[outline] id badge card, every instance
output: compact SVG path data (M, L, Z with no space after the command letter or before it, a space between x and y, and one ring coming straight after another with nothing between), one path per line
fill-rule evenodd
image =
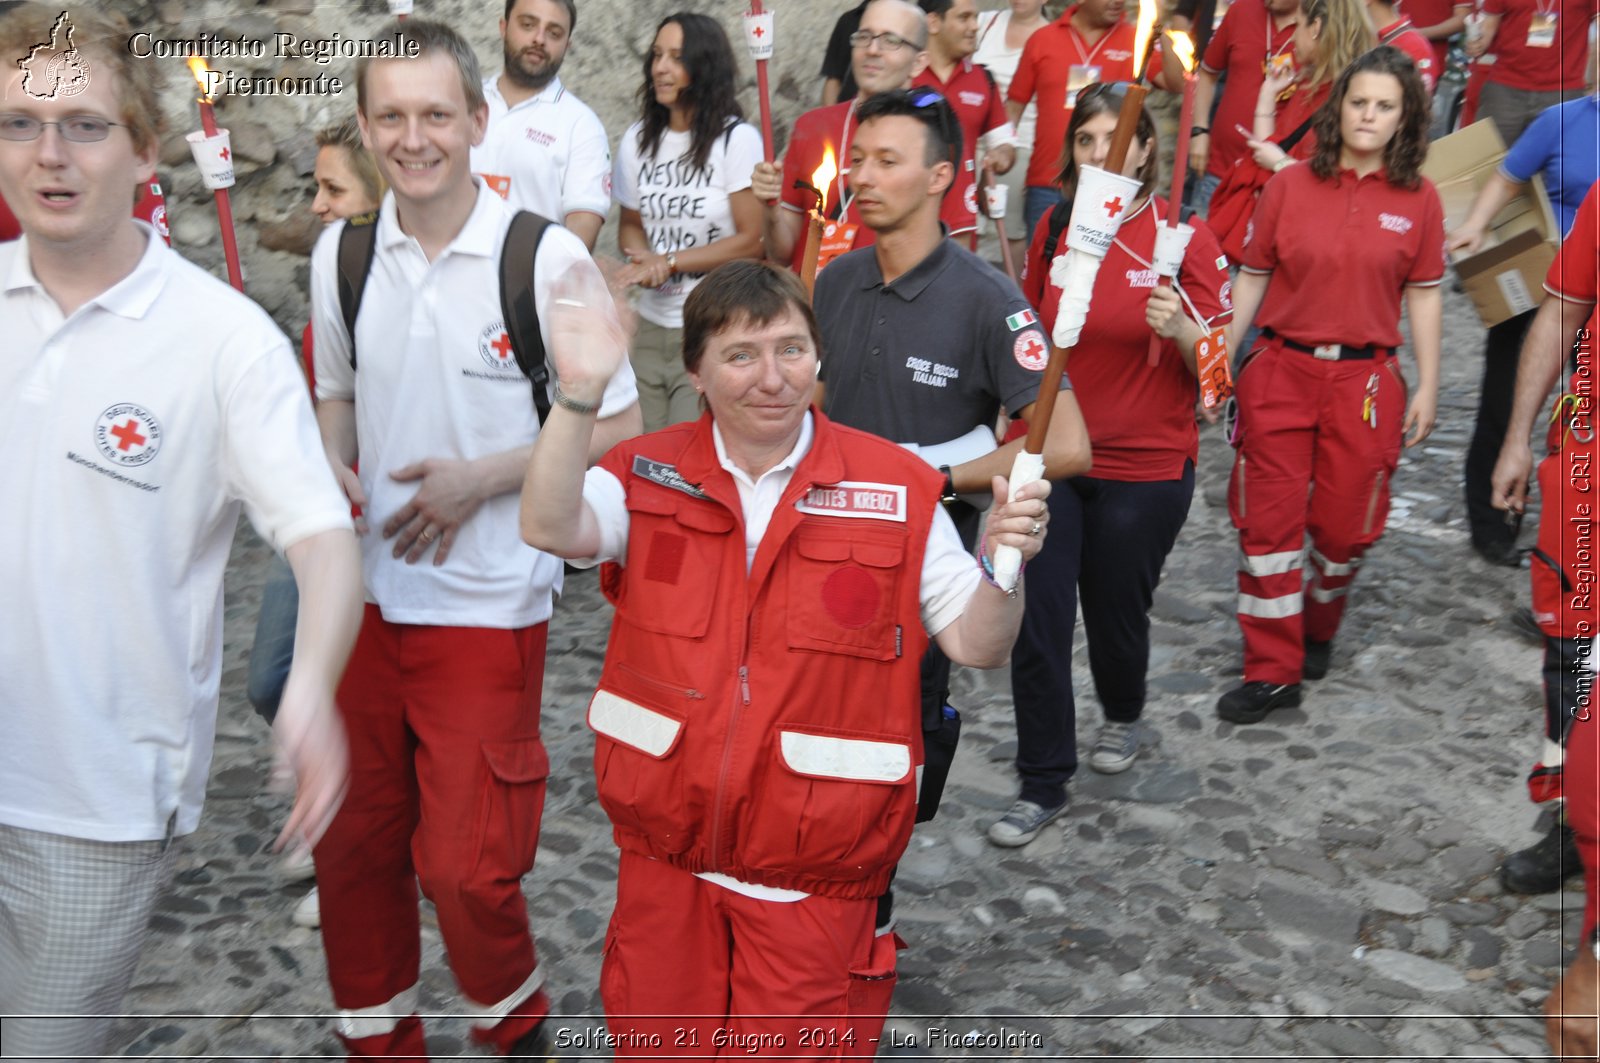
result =
M1195 343L1196 366L1201 392L1202 405L1206 409L1214 409L1226 402L1233 394L1233 384L1225 329L1218 328Z
M829 262L853 248L860 224L834 220L825 223L818 251L818 271L820 272Z
M1528 47L1549 48L1554 46L1556 37L1557 13L1552 12L1535 12L1530 21L1526 43Z
M502 198L508 200L511 189L511 180L510 176L485 173L479 173L478 176L482 178L487 186Z
M1065 108L1069 110L1075 107L1078 94L1084 89L1101 80L1102 67L1098 65L1089 65L1073 64L1069 69Z
M1263 72L1266 76L1270 77L1293 68L1295 61L1294 55L1289 52L1284 52L1272 56L1268 62L1264 65Z

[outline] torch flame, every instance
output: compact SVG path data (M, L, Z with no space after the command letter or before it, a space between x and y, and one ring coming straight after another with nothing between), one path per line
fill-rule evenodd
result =
M811 179L812 187L818 192L820 199L818 209L825 213L828 201L828 192L838 175L836 158L832 148L827 146L819 167L814 172Z
M1190 34L1174 30L1166 33L1174 55L1179 59L1186 73L1192 73L1195 67L1194 56L1194 48Z
M208 103L213 102L213 96L206 89L207 80L210 70L205 60L198 56L187 58L187 63L201 90L200 101Z
M1133 60L1133 67L1136 78L1142 74L1152 39L1155 25L1159 15L1159 0L1139 0L1139 4Z

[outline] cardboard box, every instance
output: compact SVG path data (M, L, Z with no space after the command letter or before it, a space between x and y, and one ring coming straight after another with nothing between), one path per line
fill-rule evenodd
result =
M1462 285L1486 327L1495 325L1537 306L1543 294L1543 279L1559 245L1560 236L1541 178L1537 175L1493 218L1482 247L1471 255L1452 254L1452 262ZM1506 155L1506 149L1493 123L1486 119L1433 142L1421 172L1436 185L1443 204L1447 233L1464 222L1478 193Z

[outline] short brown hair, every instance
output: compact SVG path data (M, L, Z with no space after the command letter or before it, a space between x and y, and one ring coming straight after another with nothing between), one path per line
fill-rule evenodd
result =
M395 41L404 52L414 52L418 59L432 52L442 52L451 58L457 67L469 111L476 111L486 106L481 69L474 51L462 36L445 23L426 19L395 19L378 34L380 38ZM362 114L366 114L366 97L365 78L374 61L394 61L362 55L357 61L356 71L357 107Z
M683 361L688 372L697 372L707 346L713 337L740 320L761 326L771 322L791 308L800 312L820 358L821 339L815 316L800 280L790 271L752 260L735 260L713 270L689 294L683 308Z
M353 116L341 122L319 129L315 135L315 142L319 148L332 147L343 151L352 170L360 181L369 199L375 202L381 201L386 190L386 184L371 153L366 148L361 138L359 125Z
M110 73L115 89L119 121L126 126L137 151L158 148L165 125L159 101L162 84L162 64L137 59L126 47L131 32L126 22L114 15L97 13L80 7L71 12L72 46L90 59L90 79ZM25 1L0 13L0 55L8 65L21 63L37 45L51 41L54 25L64 14L59 8ZM54 53L42 51L36 54L36 69L42 69L44 58Z

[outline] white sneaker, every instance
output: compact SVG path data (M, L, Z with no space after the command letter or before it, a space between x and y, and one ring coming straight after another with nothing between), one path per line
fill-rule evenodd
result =
M312 929L320 928L320 903L318 887L313 886L292 912L291 921L296 925Z
M1128 723L1108 720L1101 726L1089 760L1090 767L1099 773L1117 774L1130 768L1139 754L1139 726L1137 722Z

